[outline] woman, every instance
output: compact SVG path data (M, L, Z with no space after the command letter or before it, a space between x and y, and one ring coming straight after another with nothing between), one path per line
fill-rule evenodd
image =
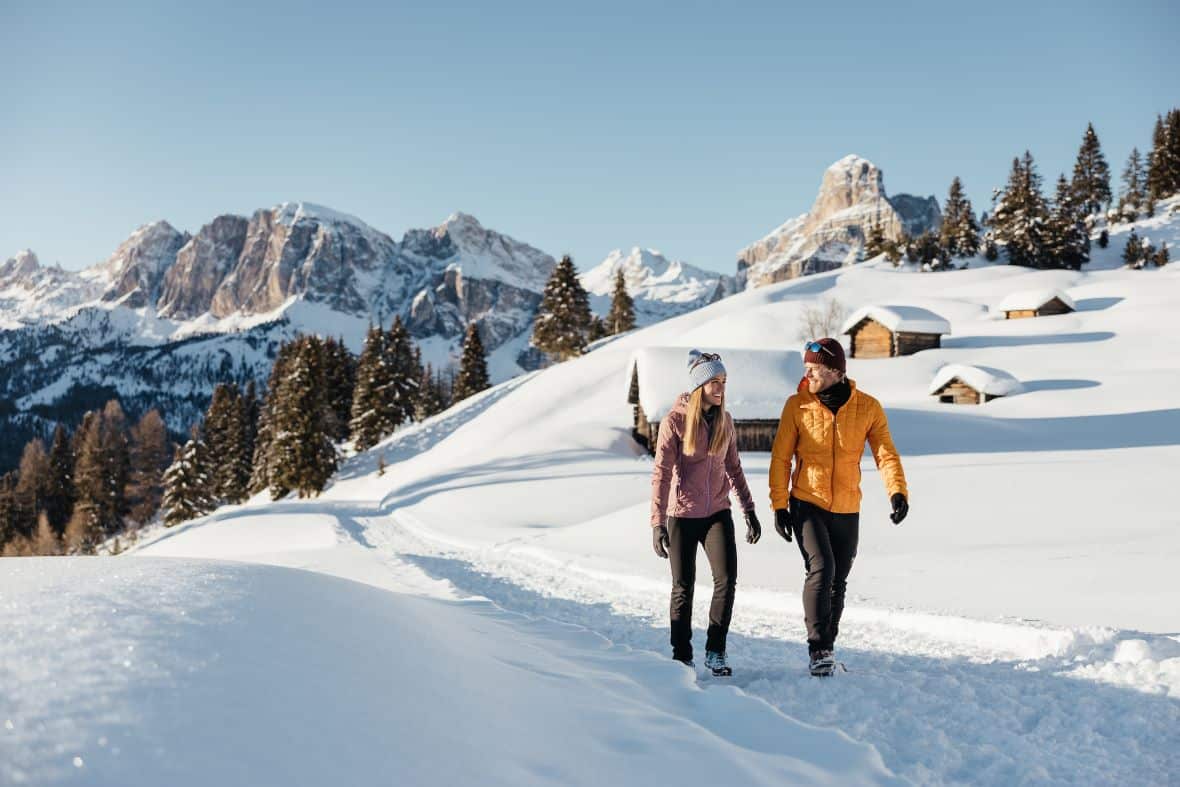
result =
M740 463L732 418L725 410L726 370L718 355L691 350L688 359L689 392L681 394L670 413L660 423L652 482L652 515L653 548L660 558L670 558L673 583L670 607L672 657L692 667L691 619L698 544L703 546L713 574L714 585L706 644L706 665L716 677L732 675L726 656L726 640L734 601L736 577L736 541L728 493L735 487L745 515L748 544L758 543L761 529Z

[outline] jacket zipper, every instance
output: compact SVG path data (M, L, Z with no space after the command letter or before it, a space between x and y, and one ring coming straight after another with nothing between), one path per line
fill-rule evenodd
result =
M833 413L833 421L832 460L832 470L830 482L830 504L834 509L835 495L835 477L837 466L838 421L838 413Z
M707 468L706 469L706 487L707 491L706 500L706 509L711 509L712 500L711 489L712 456L709 450L711 439L711 429L707 429L707 435L710 439L706 443ZM703 516L709 516L713 512L706 510Z

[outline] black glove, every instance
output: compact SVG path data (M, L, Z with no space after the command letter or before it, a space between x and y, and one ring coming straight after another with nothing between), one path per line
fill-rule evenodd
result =
M662 525L652 527L653 548L657 556L661 558L668 558L668 551L670 547L669 536L666 526Z
M754 510L749 510L744 513L747 530L746 539L749 544L755 544L760 540L762 529Z
M775 530L780 536L788 542L792 542L792 528L791 515L789 509L784 508L775 510Z
M892 512L890 518L895 525L899 525L904 520L907 515L909 507L905 495L898 493L894 493L891 497Z

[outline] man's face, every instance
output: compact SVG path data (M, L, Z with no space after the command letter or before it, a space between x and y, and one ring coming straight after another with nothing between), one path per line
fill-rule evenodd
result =
M839 371L818 363L809 362L805 364L805 374L808 385L808 389L812 394L817 394L839 381L841 375Z
M703 387L703 399L708 405L715 406L720 405L725 391L726 379L725 375L719 375L706 382Z

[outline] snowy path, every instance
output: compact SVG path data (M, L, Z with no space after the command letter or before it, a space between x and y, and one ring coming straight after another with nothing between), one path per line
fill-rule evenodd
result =
M650 785L666 779L680 784L898 784L873 749L838 732L803 725L732 688L701 691L687 670L575 626L519 616L483 600L447 598L443 586L396 559L383 561L347 542L280 552L240 552L241 547L262 546L256 527L276 535L333 534L330 516L295 516L282 523L239 520L213 538L196 530L183 550L212 552L238 561L132 555L118 558L33 558L8 563L0 581L0 785L74 784L149 787L160 785L513 785L581 784ZM328 570L296 570L263 562L305 562L322 567ZM365 581L342 580L331 573L355 573ZM669 752L694 752L692 757L669 757ZM414 596L390 590L417 587Z
M736 674L733 683L801 721L837 728L876 747L891 770L919 784L1169 784L1180 772L1180 702L1163 694L1176 675L1160 675L1160 665L1119 668L1120 654L1150 652L1170 670L1180 668L1180 641L1157 635L1131 635L1104 629L1090 631L1049 629L1029 624L984 622L886 610L849 609L839 652L851 670L823 684L804 675L805 648L799 615L788 610L789 601L766 593L744 598L740 589L730 649ZM522 546L465 550L431 540L428 526L397 510L390 517L340 518L358 540L385 555L407 557L433 577L448 580L463 592L488 598L505 609L583 626L618 644L666 654L666 586L642 578L583 573L567 563ZM694 621L705 620L708 591L700 587Z

